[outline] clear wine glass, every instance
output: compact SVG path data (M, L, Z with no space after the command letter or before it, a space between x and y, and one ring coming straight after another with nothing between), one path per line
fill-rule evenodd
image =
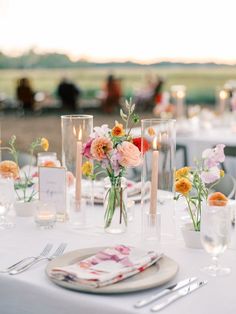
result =
M202 268L202 272L203 271L210 275L215 276L225 275L230 273L230 268L226 267L221 267L218 262L218 257L223 254L227 247L230 241L231 221L230 207L228 206L226 201L208 201L203 208L201 216L201 241L204 248L207 253L211 254L212 258L212 265Z
M7 216L9 212L13 205L15 197L14 198L15 193L14 188L14 181L12 176L8 175L9 176L4 176L0 175L0 229L8 229L13 227L14 226L13 222L9 220Z

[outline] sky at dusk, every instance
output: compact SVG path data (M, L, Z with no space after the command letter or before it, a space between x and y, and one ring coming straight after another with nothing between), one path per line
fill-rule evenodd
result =
M68 54L72 59L85 58L96 61L112 61L117 60L122 61L129 60L141 62L151 62L163 60L191 62L189 61L210 61L230 63L236 63L235 23L236 5L235 0L122 0L18 0L0 0L0 51L15 55L32 48L39 52L59 52Z

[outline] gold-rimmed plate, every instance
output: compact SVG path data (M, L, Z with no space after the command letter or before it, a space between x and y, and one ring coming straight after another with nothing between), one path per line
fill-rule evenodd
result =
M144 271L126 279L111 285L106 286L104 287L96 288L83 285L74 282L67 282L56 279L51 276L51 270L54 268L65 266L72 264L79 260L82 260L90 256L95 254L99 251L105 249L105 247L93 247L91 248L79 249L74 251L68 252L62 256L58 257L53 260L47 265L46 272L51 281L60 286L69 289L84 292L99 294L113 294L133 292L140 291L160 286L164 284L174 278L177 273L179 268L177 262L170 258L164 255L157 263L148 268Z

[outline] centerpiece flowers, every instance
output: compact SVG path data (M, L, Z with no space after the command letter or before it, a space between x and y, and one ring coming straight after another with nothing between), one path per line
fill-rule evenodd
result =
M132 127L139 122L139 118L137 114L134 113L135 105L130 101L125 101L125 110L120 109L120 115L125 125L116 121L114 126L111 130L107 125L103 125L100 127L95 127L93 132L90 136L89 140L85 144L83 148L83 156L89 160L84 163L82 167L83 174L93 179L99 174L105 173L107 177L105 181L108 186L105 196L104 205L105 203L105 213L104 217L105 225L105 230L109 228L114 220L115 213L119 212L118 225L122 226L123 222L127 227L127 217L125 196L124 193L126 188L124 176L127 168L139 166L142 162L141 149L141 138L133 138L131 134ZM94 170L92 165L91 160L95 161ZM95 173L98 168L99 172Z
M34 184L33 179L31 172L32 165L33 161L33 157L36 150L41 148L45 151L47 151L49 147L49 143L47 139L42 137L36 139L30 144L29 151L31 158L28 167L27 171L20 170L19 165L19 154L16 148L16 136L14 135L10 138L8 147L2 147L2 149L8 150L11 154L13 158L13 161L9 160L5 160L0 163L0 174L7 177L11 176L14 180L14 186L16 194L18 200L24 202L24 203L31 202L34 198L37 192L34 188Z
M179 194L174 198L177 200L181 197L185 198L192 223L193 227L195 231L200 231L201 216L202 206L204 201L208 201L209 199L213 202L217 204L218 201L227 201L227 199L221 192L217 192L210 194L213 190L214 187L220 180L224 175L224 171L220 169L220 165L225 159L224 150L225 144L219 144L213 148L204 150L202 154L201 159L195 161L195 167L185 167L180 169L176 171L175 178L175 191Z

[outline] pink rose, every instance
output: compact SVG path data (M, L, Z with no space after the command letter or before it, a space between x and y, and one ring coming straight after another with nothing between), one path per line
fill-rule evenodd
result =
M134 167L140 165L141 161L141 154L139 150L135 145L130 142L126 141L125 141L117 146L117 151L119 152L120 158L119 163L124 167Z

